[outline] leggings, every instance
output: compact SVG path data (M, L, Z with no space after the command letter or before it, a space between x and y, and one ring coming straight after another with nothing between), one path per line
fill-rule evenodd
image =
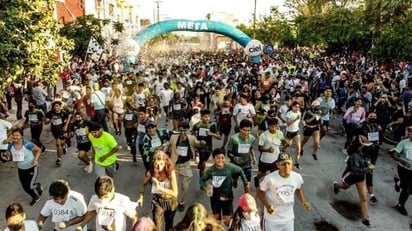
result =
M30 195L33 199L38 197L39 196L40 196L38 191L36 189L37 184L36 181L37 177L39 173L39 168L38 166L34 166L28 169L18 169L18 174L20 182L25 192Z

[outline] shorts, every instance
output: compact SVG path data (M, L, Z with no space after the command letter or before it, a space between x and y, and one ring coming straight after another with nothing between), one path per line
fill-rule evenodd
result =
M52 128L51 130L52 134L55 139L59 139L63 140L64 138L64 132L63 127L59 128Z
M345 172L347 173L344 173L343 178L342 180L348 185L352 185L362 181L365 180L365 174L363 175L355 175L349 172Z
M91 149L91 144L90 142L86 142L84 143L78 143L77 145L77 149L80 151L89 152Z
M224 216L232 216L233 210L233 198L229 198L226 200L221 200L219 195L213 195L210 199L211 206L212 210L212 214L221 214Z
M293 231L294 229L294 219L291 219L280 223L277 221L271 221L273 220L263 218L263 229L261 230L269 231L276 230L289 231Z
M199 160L200 162L204 162L208 161L211 155L211 151L201 151L203 152L199 152Z
M412 171L402 166L398 165L398 173L400 180L400 187L403 189L408 189L410 194L412 193L412 182L409 180L412 179Z
M267 171L272 172L278 169L276 163L276 161L272 163L266 163L259 160L258 167L258 171L264 173L269 172Z
M219 130L221 134L228 136L230 134L232 126L230 124L228 125L220 125Z
M323 120L322 119L321 127L326 126L328 129L329 127L329 121Z
M303 135L306 137L312 136L312 135L315 131L319 131L320 130L319 126L317 126L313 128L308 127L304 127L303 131Z
M299 131L293 132L286 131L286 138L291 139L292 139L296 136L299 135Z

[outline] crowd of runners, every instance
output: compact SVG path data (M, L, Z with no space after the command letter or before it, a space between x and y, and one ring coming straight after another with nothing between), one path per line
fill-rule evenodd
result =
M43 207L36 222L25 220L23 207L17 203L10 205L5 213L9 230L21 230L22 226L41 228L50 215L56 230L87 230L87 222L96 217L95 230L128 230L125 218L130 218L134 230L144 230L145 225L158 230L294 230L294 195L305 209L310 211L311 205L302 191L303 178L298 172L305 167L300 161L302 154L310 153L314 162L323 157L317 153L330 128L332 117L339 118L339 124L334 124L334 129L341 129L347 136L342 152L347 156L346 167L341 180L332 183L335 194L355 184L358 191L363 225L369 226L368 205L379 203L372 187L377 180L372 177L379 154L380 145L390 137L396 145L391 151L393 158L398 161L398 175L394 180L395 190L400 193L396 208L403 216L408 214L404 206L412 189L412 91L408 82L411 67L408 63L380 66L363 55L355 53L339 56L324 56L320 51L309 49L284 49L263 57L260 63L249 63L242 53L185 53L175 52L147 54L126 70L118 60L95 61L75 59L60 73L63 89L56 89L35 76L28 76L20 83L9 82L0 109L1 160L16 162L20 181L24 191L32 197L30 205L36 204L43 193L43 187L37 180L39 159L47 150L41 140L44 125L49 124L54 138L57 152L55 163L57 167L65 165L64 156L70 146L75 144L79 158L84 164L84 172L96 173L95 192L87 206L82 194L71 190L68 182L59 179L48 186L50 198ZM146 170L136 200L115 192L113 177L119 167L117 156L120 141L125 142L135 165ZM212 210L208 212L202 204L186 205L185 200L190 192L190 185L194 174L199 174L199 188L209 196ZM138 218L135 208L146 199L151 200L152 218ZM256 188L257 195L263 206L263 213L259 213L255 199L250 194L252 186ZM239 198L234 198L233 188L237 188L239 179L243 182L244 194ZM11 107L16 107L17 124L13 125L7 121ZM174 222L175 211L186 212L185 218L179 223ZM153 198L143 197L148 184ZM27 128L30 132L31 140L24 137L22 131ZM314 142L311 149L304 147L310 139ZM252 175L253 165L258 167L257 175ZM194 161L197 165L198 172L190 166ZM23 108L23 100L28 100L28 108ZM235 201L238 207L232 208Z

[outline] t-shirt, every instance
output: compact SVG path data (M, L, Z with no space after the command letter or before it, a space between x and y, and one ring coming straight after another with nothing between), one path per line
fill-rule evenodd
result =
M288 111L286 115L286 119L288 120L294 121L294 122L288 126L287 126L286 130L289 132L295 132L299 131L299 127L300 119L299 119L295 121L294 120L299 116L301 116L301 113L299 112Z
M115 154L112 155L102 162L99 161L99 158L105 155L118 145L118 144L116 140L110 133L104 132L103 133L100 138L96 138L91 134L88 135L89 139L95 151L95 163L102 166L108 166L112 165L116 162L117 158L117 155Z
M330 110L333 110L335 107L335 100L332 98L327 99L324 97L320 97L316 100L320 103L320 108L322 112L321 117L322 120L325 121L329 121L330 119Z
M270 204L277 208L277 212L270 214L265 207L264 212L264 219L267 219L271 221L271 223L285 223L295 218L293 210L295 193L296 189L300 189L304 181L301 175L297 173L292 171L288 178L281 177L278 170L265 176L261 182L259 186L260 190L263 191L268 202Z
M236 116L238 124L241 120L246 119L251 120L249 121L253 122L252 118L245 117L249 114L256 115L255 109L253 105L249 103L247 105L243 105L239 103L237 104L236 104L233 110L233 115Z
M261 156L260 157L260 161L264 162L265 163L273 163L277 160L280 150L279 148L281 144L281 140L284 138L282 131L278 130L273 134L268 131L270 130L268 130L264 132L259 136L259 143L258 145L263 147L263 149L267 149L271 147L275 148L273 152L262 152Z
M13 161L16 162L18 168L24 170L29 169L33 166L33 162L35 157L32 151L35 145L31 142L26 140L23 140L23 144L21 148L22 149L16 150L14 147L14 143L12 142L8 144L7 151L11 152L12 158Z
M90 200L87 210L90 211L96 211L96 231L103 231L107 230L101 226L112 226L114 221L115 229L112 230L121 231L125 231L127 227L126 224L126 216L130 217L134 217L136 213L136 209L137 203L131 201L130 198L122 194L114 193L114 196L111 201L105 202L97 197L97 195L93 195Z
M412 141L408 138L407 138L398 143L398 144L393 150L399 153L400 159L398 164L409 169L412 170Z
M38 226L36 222L32 220L24 220L24 222L25 230L30 231L39 231ZM7 228L3 231L10 231L9 228Z
M51 221L55 223L55 230L71 231L75 230L78 224L75 224L65 228L66 229L58 229L58 223L61 222L68 221L76 217L83 216L87 211L87 207L83 195L77 192L71 190L66 201L63 205L56 203L52 198L46 202L41 210L40 214L45 217L51 217ZM83 231L87 231L87 226L83 226Z

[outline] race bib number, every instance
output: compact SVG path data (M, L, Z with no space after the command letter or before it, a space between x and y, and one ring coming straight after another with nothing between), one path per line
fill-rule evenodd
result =
M238 153L249 153L250 149L250 144L239 144L238 147Z
M12 155L13 161L19 162L24 160L24 152L19 150L20 151L15 150L17 151L12 151Z
M53 120L53 125L57 125L55 126L63 124L63 122L61 118L58 118Z
M179 156L186 157L188 154L188 147L178 146L177 147L177 152Z
M289 186L282 186L284 187L280 187L277 191L277 195L283 202L288 203L293 203L294 201L294 197L293 188Z
M141 124L139 124L138 127L138 131L141 132L145 133L145 126Z
M52 221L53 222L60 222L69 221L70 219L70 214L69 209L53 209L52 214L53 212Z
M161 140L158 138L153 139L151 140L151 144L152 148L156 148L162 145Z
M269 81L264 81L263 84L265 86L269 86Z
M113 209L104 208L100 208L97 215L98 224L101 226L111 226L114 220L115 216L115 210Z
M202 137L208 136L207 133L209 130L210 129L204 128L199 128L199 136L204 136Z
M175 111L181 110L181 104L174 104L173 106L173 110L177 110Z
M86 135L86 129L84 128L80 128L76 130L76 135L78 136L82 136Z
M406 157L408 160L412 160L412 150L407 150Z
M130 80L126 81L127 86L128 85L131 85L133 83L131 82L133 81Z
M130 121L134 120L133 119L133 114L125 114L125 120Z
M379 132L369 132L368 135L368 140L372 142L377 141L379 141Z
M38 122L38 119L37 115L33 114L28 115L28 118L30 122Z

